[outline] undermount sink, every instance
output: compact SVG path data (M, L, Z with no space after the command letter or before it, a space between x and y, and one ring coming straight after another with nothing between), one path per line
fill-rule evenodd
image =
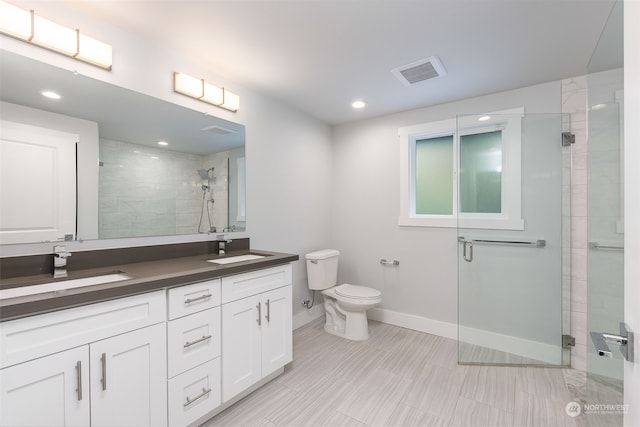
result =
M123 273L119 272L102 275L83 278L66 280L34 285L25 286L0 290L0 300L17 297L33 295L50 292L56 292L88 286L109 283L131 279L132 277Z
M219 258L215 259L208 260L208 262L219 264L228 264L237 262L253 260L262 258L266 257L264 255L250 254L240 255L236 256Z

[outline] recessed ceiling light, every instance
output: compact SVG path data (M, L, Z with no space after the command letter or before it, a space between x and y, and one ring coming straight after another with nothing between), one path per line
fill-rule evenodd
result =
M45 97L58 100L62 98L62 96L55 92L47 90L43 91L40 93Z
M356 100L351 104L353 109L359 109L363 108L367 105L364 101L358 100Z
M491 119L491 116L485 115L486 116L482 116L478 118L478 121L486 121Z
M168 142L164 141L158 141L157 144L163 146L167 146L169 145Z

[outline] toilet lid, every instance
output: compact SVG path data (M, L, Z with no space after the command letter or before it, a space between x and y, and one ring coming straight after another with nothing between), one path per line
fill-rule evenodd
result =
M381 297L381 292L375 289L367 287L353 285L347 284L343 284L336 287L335 290L336 294L345 297L355 298L362 299L375 299Z

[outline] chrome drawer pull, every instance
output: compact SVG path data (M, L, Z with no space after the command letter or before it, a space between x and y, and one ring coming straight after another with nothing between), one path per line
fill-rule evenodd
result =
M82 372L81 361L76 362L77 383L77 390L76 388L77 394L77 399L78 401L82 401L83 397L82 384Z
M101 383L102 381L102 391L106 391L107 384L106 379L107 372L106 371L106 353L102 353L100 360L101 360L102 376Z
M256 306L256 307L258 310L258 316L256 320L259 326L261 326L261 303L259 302Z
M270 301L271 300L267 299L266 304L267 309L267 313L265 317L268 323L269 321L270 323Z
M184 304L188 304L194 302L206 299L212 297L212 294L206 294L199 297L191 299L189 298L185 300L184 299Z
M209 335L207 336L202 336L201 338L191 342L187 341L183 346L185 348L187 348L191 346L207 340L213 337L211 336L213 335Z
M211 388L207 389L203 387L201 391L203 392L191 399L188 397L186 397L186 402L183 404L184 408L201 398L205 396L211 392Z

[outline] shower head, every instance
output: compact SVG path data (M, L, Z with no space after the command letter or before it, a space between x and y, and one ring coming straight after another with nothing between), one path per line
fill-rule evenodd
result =
M213 172L215 168L213 167L210 168L205 170L206 169L200 169L199 168L198 173L203 180L212 178L211 172Z

